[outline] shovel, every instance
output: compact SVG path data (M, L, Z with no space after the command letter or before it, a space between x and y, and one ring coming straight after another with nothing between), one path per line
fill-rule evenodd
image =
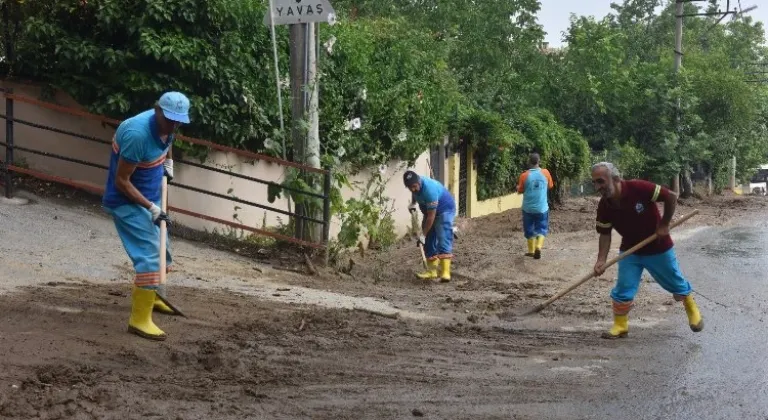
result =
M164 286L166 282L167 275L166 271L167 261L167 224L165 220L160 220L160 227L160 284ZM162 184L161 208L164 213L167 214L167 196L168 184L167 177L163 175ZM165 304L174 311L176 315L187 317L184 313L157 292L156 296Z
M592 278L597 274L593 271L574 282L564 289L546 301L527 311L520 314L520 316L527 316L539 312L554 302L567 294ZM626 257L632 254L645 246L649 243L657 239L657 235L655 233L644 240L618 256L611 259L605 264L604 268L606 269ZM678 226L700 212L696 209L692 211L692 212L676 221L670 225L670 230Z
M425 269L425 270L429 270L429 269L426 258L424 249L423 244L419 243L418 245L420 252L421 257L423 265Z

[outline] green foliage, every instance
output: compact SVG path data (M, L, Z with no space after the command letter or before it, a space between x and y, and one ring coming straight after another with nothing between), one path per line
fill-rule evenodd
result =
M456 82L447 65L448 52L447 43L435 39L426 31L410 26L404 18L387 19L360 19L331 27L326 33L336 41L321 63L325 83L321 84L320 98L323 117L320 127L326 138L325 151L352 166L353 171L382 164L396 158L411 162L445 134L447 122L461 97ZM359 129L347 127L347 123L357 118L360 122Z
M394 210L390 199L384 195L386 182L378 171L369 178L364 187L356 184L362 195L348 199L338 213L342 221L338 239L339 243L345 247L352 247L357 244L361 236L367 237L371 248L385 249L394 244L397 238L394 227L394 220L392 216Z
M627 178L641 178L646 171L648 159L645 153L633 144L628 143L617 147L617 154L616 161L621 169L623 176Z
M530 145L519 131L514 130L497 114L485 111L475 110L470 112L459 121L455 131L454 138L464 143L474 151L474 157L477 163L477 200L483 200L509 194L515 191L517 178L521 170L524 170L526 159L525 150Z
M25 2L25 17L16 48L17 55L13 65L17 75L47 83L69 93L95 113L123 118L150 108L164 90L177 90L188 93L192 102L191 117L193 124L184 128L185 134L214 140L233 146L262 150L267 139L280 135L273 128L279 126L275 82L267 76L273 66L269 33L261 23L264 8L261 3L235 0L188 0L167 2L157 0L97 1L64 0L55 2ZM283 73L287 72L287 53L285 32L280 37Z
M554 201L560 202L564 195L567 182L581 179L586 173L589 167L590 157L590 151L587 141L576 131L565 127L557 121L553 114L545 110L539 109L516 115L511 120L512 127L518 130L530 143L530 152L538 152L541 158L541 166L548 169L555 183L555 187L552 192Z
M617 151L618 161L624 172L666 183L679 171L687 178L693 169L700 166L713 175L725 168L732 155L749 166L766 159L766 151L758 144L761 138L760 117L765 101L765 86L747 83L745 73L751 64L768 59L762 24L746 19L726 20L715 26L716 17L685 18L683 49L685 54L679 75L674 72L674 2L668 2L660 13L655 12L658 0L627 0L612 7L616 12L600 20L582 17L573 19L567 35L568 48L551 57L547 64L548 85L545 89L548 107L567 125L583 133L593 149ZM702 12L697 4L685 3L686 13Z
M536 15L540 8L540 0L497 0L463 1L427 0L415 2L408 0L340 0L334 3L336 10L362 19L403 18L414 27L426 32L433 41L425 44L416 44L416 48L406 52L410 54L420 51L427 51L437 43L441 46L441 50L448 49L447 66L460 87L467 104L486 110L499 111L536 100L537 89L540 84L538 62L539 55L538 48L544 37L543 29L536 19Z
M554 199L560 202L563 192L561 183L580 179L588 170L590 159L590 152L586 140L577 132L567 128L558 122L549 111L538 109L525 109L514 114L506 121L498 114L486 111L473 110L462 116L456 125L454 137L473 149L478 171L477 188L478 199L483 200L509 194L515 192L519 175L529 168L527 164L530 153L537 152L541 157L541 165L550 171L558 187L554 192Z
M648 155L643 151L631 143L613 145L609 148L603 150L592 154L591 164L606 161L616 164L620 169L622 176L626 179L643 178L649 161Z

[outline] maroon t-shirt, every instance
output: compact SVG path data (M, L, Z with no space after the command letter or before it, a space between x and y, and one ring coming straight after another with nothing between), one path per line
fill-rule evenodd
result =
M669 189L644 180L626 180L621 182L621 196L618 208L614 207L604 197L600 200L597 211L596 231L600 234L610 234L613 228L622 236L621 251L625 251L629 249L655 233L661 218L656 202L665 200L669 195ZM672 237L668 235L657 239L637 251L637 255L650 255L664 252L673 247Z

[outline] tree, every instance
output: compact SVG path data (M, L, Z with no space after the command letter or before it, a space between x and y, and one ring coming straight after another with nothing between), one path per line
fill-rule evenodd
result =
M643 168L642 176L661 182L681 170L684 175L683 196L691 193L690 173L697 167L704 167L710 176L726 167L732 155L753 163L766 153L759 146L759 112L765 99L764 88L748 85L744 79L744 63L765 59L763 26L748 19L729 22L715 27L713 18L687 18L684 43L686 56L680 75L673 74L674 4L670 3L659 14L654 11L659 2L652 0L625 0L622 5L612 5L616 12L599 21L591 18L573 18L567 37L568 49L549 60L549 79L555 81L549 88L550 106L564 123L581 131L595 150L610 149L612 155L621 155L620 150L641 150L646 157L641 161L632 158L633 163ZM678 133L675 120L677 99L681 102L682 126ZM701 11L696 5L686 4L686 13Z

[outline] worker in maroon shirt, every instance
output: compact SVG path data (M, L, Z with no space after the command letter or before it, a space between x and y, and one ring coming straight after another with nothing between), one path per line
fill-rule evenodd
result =
M603 274L611 243L611 234L613 228L623 237L619 252L624 252L655 233L659 238L618 262L618 280L610 295L613 301L614 326L601 336L604 338L618 338L628 336L628 315L639 287L643 270L647 270L661 287L672 294L675 300L682 301L692 330L697 333L703 329L703 320L691 293L691 286L681 273L669 234L669 224L676 208L677 194L659 185L643 180L622 180L617 168L609 162L601 162L592 167L593 184L602 197L598 205L596 227L599 236L599 251L594 270L597 276ZM656 204L659 200L664 203L664 213L662 218Z

